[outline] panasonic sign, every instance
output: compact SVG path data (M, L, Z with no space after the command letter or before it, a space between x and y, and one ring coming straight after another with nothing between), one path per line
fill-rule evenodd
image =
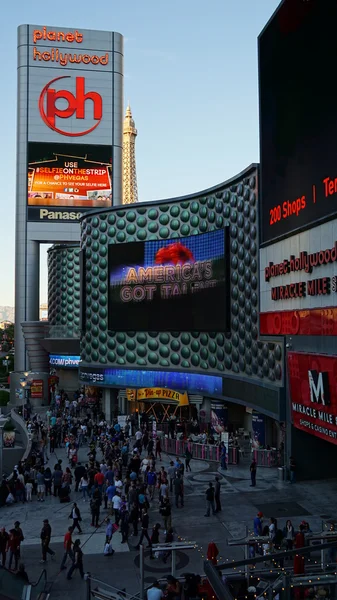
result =
M69 368L78 368L80 363L80 356L55 355L50 355L49 362L50 366L55 367L68 369Z

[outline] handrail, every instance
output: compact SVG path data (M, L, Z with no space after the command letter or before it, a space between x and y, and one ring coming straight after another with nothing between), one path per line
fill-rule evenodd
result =
M43 575L44 575L45 579L45 582L47 582L47 573L46 569L43 569L41 572L41 573L37 582L31 584L32 587L37 587L37 586L40 582Z
M31 451L32 447L32 441L28 433L28 432L24 419L23 419L16 413L15 409L11 409L11 418L19 424L23 431L26 436L26 449L21 460L26 460L28 457Z

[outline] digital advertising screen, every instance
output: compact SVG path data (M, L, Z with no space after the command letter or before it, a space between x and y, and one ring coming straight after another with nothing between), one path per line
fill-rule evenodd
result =
M281 5L259 37L260 147L261 177L260 182L261 204L261 243L267 243L331 218L337 214L337 138L336 93L331 81L336 66L337 46L336 26L337 18L337 0L285 0Z
M112 203L112 188L111 184L112 168L111 146L105 146L78 144L66 144L32 142L28 143L28 207L62 207L74 209L79 208L93 208L110 207Z
M168 240L161 240L115 244L109 245L109 330L116 331L228 331L228 292L229 288L227 242L226 230L222 229L199 235Z

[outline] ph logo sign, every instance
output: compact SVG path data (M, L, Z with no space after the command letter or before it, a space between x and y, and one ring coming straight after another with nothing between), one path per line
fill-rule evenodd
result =
M66 87L66 82L60 80L70 80L74 81L74 78L70 76L60 76L49 81L44 87L39 97L39 112L45 124L54 131L62 135L70 137L78 137L86 135L95 130L101 122L103 114L103 101L101 96L98 92L86 90L86 86L85 77L75 77L75 93L67 89L61 89ZM77 122L85 121L86 123L82 123L84 129L76 127L74 131L69 131L70 127L66 125L76 118ZM85 125L90 123L89 128Z

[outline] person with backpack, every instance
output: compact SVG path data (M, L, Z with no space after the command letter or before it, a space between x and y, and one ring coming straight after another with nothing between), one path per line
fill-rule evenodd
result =
M101 501L100 497L99 490L95 490L95 491L92 498L90 502L90 506L92 518L91 521L91 526L95 527L99 527L99 523L100 511Z
M81 542L78 538L74 543L73 549L74 557L74 561L69 570L67 576L67 580L71 580L73 572L77 569L79 570L81 578L84 579L83 560L83 553L80 547L81 543Z
M79 523L82 521L80 510L78 507L76 501L73 505L69 518L73 518L73 523L72 527L73 531L74 531L76 527L81 535L82 531L82 530Z

